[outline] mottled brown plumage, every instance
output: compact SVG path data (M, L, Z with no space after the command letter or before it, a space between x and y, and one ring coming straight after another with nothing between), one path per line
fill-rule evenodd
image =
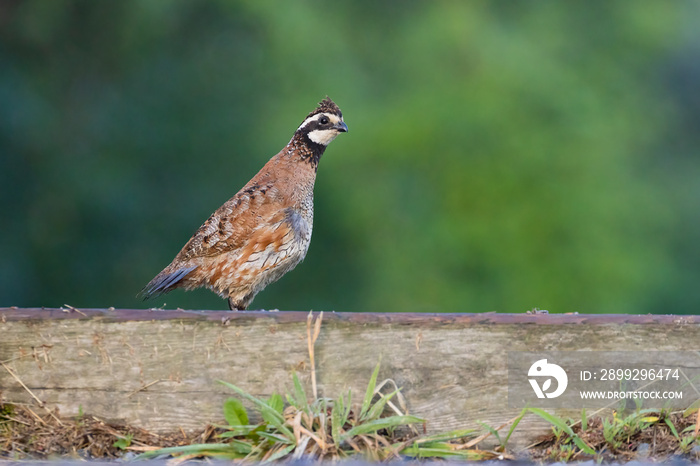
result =
M176 256L174 260L141 291L145 298L166 293L176 288L192 289L205 287L228 299L230 310L245 310L257 293L295 267L305 257L311 238L313 218L313 190L318 163L327 145L341 132L347 132L341 110L327 97L303 121L286 147L266 163L264 167L234 196L213 213Z

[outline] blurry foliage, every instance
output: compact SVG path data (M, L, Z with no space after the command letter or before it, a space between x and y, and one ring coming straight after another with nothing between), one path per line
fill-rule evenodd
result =
M317 184L314 238L305 263L257 297L253 307L352 311L521 312L536 306L555 312L697 312L700 299L699 197L700 37L696 26L700 10L695 2L464 2L174 1L4 0L0 6L0 194L1 200L0 305L104 307L157 306L226 309L226 303L208 291L176 292L143 304L134 296L173 256L208 215L242 186L273 155L284 146L301 120L326 93L340 105L351 131L332 144L321 162Z

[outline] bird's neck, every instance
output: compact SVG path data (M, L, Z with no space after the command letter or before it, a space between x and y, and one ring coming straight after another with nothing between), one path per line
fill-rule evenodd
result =
M310 164L314 171L316 171L321 157L326 149L326 145L319 144L311 141L306 133L296 132L283 152L303 162Z

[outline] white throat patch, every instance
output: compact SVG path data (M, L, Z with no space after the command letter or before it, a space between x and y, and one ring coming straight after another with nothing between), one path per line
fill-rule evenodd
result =
M336 138L339 134L337 130L331 129L327 129L325 130L315 130L308 133L309 139L315 143L320 144L326 146Z

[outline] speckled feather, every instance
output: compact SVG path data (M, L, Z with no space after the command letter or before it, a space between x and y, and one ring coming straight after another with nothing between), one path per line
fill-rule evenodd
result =
M257 293L292 269L305 258L310 242L313 220L313 192L318 162L327 146L314 142L309 133L323 134L329 142L341 132L347 132L340 109L327 97L307 116L286 147L266 163L264 167L234 196L213 213L186 244L171 263L144 288L142 295L146 298L168 292L176 288L192 289L205 287L228 299L230 309L246 309Z

